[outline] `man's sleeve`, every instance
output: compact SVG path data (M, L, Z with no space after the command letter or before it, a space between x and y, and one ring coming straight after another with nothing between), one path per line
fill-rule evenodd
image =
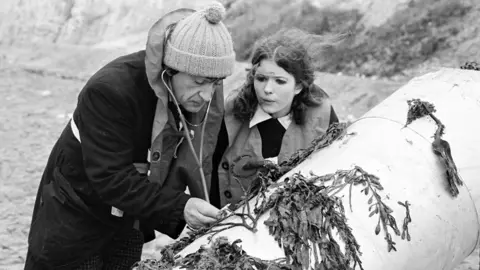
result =
M133 107L122 94L105 84L98 84L84 89L79 97L77 109L74 115L74 119L78 126L81 142L85 171L94 189L104 203L115 207L130 215L149 222L154 227L160 227L171 224L178 224L179 219L183 221L183 213L185 205L190 196L181 191L169 190L161 187L158 183L150 182L147 176L139 174L133 164L133 147L134 125L135 117Z

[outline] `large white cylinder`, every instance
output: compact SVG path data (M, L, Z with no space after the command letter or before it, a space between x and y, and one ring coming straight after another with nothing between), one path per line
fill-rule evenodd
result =
M413 79L350 126L347 132L355 134L336 141L330 146L315 153L280 180L296 172L324 175L343 169L352 169L356 164L368 172L377 176L385 189L379 193L385 203L393 209L393 214L400 229L405 215L405 208L399 205L398 201L409 201L412 221L409 225L411 241L404 240L392 233L398 251L387 252L387 245L382 231L378 236L374 232L378 218L369 218L368 197L359 192L361 187L353 187L352 197L353 213L348 206L348 188L337 195L344 195L345 213L354 236L360 245L361 257L364 269L372 270L429 269L452 269L473 252L477 244L480 230L477 212L480 202L480 72L452 69L442 70ZM464 185L459 188L459 195L455 198L450 195L446 184L445 167L432 150L433 135L437 127L430 117L420 118L404 128L408 109L407 100L415 98L432 103L436 109L435 114L445 126L444 139L450 143L453 157ZM269 234L267 228L263 223L269 216L268 211L259 221L258 232L253 233L242 227L234 227L215 236L226 236L232 241L241 238L243 249L249 254L262 259L274 259L284 257L283 251ZM208 243L207 238L202 236L179 253L183 256L192 253Z

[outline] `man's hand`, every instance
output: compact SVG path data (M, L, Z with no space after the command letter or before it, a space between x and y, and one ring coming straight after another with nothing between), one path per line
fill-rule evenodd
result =
M196 229L207 226L211 224L216 221L221 211L215 207L204 200L197 198L190 198L187 202L185 206L184 213L184 218L186 222L192 229Z

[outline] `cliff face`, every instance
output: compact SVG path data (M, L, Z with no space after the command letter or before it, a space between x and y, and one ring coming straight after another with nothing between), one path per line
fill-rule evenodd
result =
M197 8L211 1L205 0L196 1L178 0L89 0L2 0L0 4L0 45L6 45L40 43L50 43L83 45L120 46L144 40L145 32L160 16L174 9L181 7ZM407 0L307 0L320 8L332 7L338 9L357 9L364 13L365 25L375 25L381 23ZM228 7L232 5L245 4L255 7L255 1L245 0L224 0L223 3ZM302 2L298 0L292 2Z
M439 66L458 67L466 61L479 59L480 5L478 0L269 0L218 0L226 5L227 11L225 22L232 33L238 60L243 61L249 58L254 41L280 26L293 27L307 27L307 31L322 32L325 27L327 32L343 32L354 29L356 41L342 51L337 51L330 59L319 61L318 69L326 72L347 74L354 76L412 77L428 71ZM144 49L149 27L164 14L180 7L199 8L211 0L188 1L184 0L0 0L0 66L4 63L19 63L37 68L60 70L75 74L89 74L106 62L123 53ZM468 11L454 6L463 3L471 7Z
M394 13L400 9L404 8L410 2L414 2L414 0L311 0L312 4L319 8L333 8L339 10L349 10L356 9L360 11L363 15L361 23L367 27L379 26L387 21Z
M145 40L146 30L159 18L164 14L179 7L186 7L195 8L208 1L189 1L183 0L175 1L144 0L140 1L134 0L2 0L0 7L0 44L5 45L40 43L48 43L86 45L119 46Z

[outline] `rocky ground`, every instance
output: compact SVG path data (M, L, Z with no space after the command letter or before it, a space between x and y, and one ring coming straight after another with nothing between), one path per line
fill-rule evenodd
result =
M0 96L2 100L0 108L0 213L0 269L22 269L26 252L26 243L33 206L39 181L50 150L64 125L68 122L69 115L74 105L77 91L82 86L82 81L68 80L27 72L16 68L2 66L0 72Z

